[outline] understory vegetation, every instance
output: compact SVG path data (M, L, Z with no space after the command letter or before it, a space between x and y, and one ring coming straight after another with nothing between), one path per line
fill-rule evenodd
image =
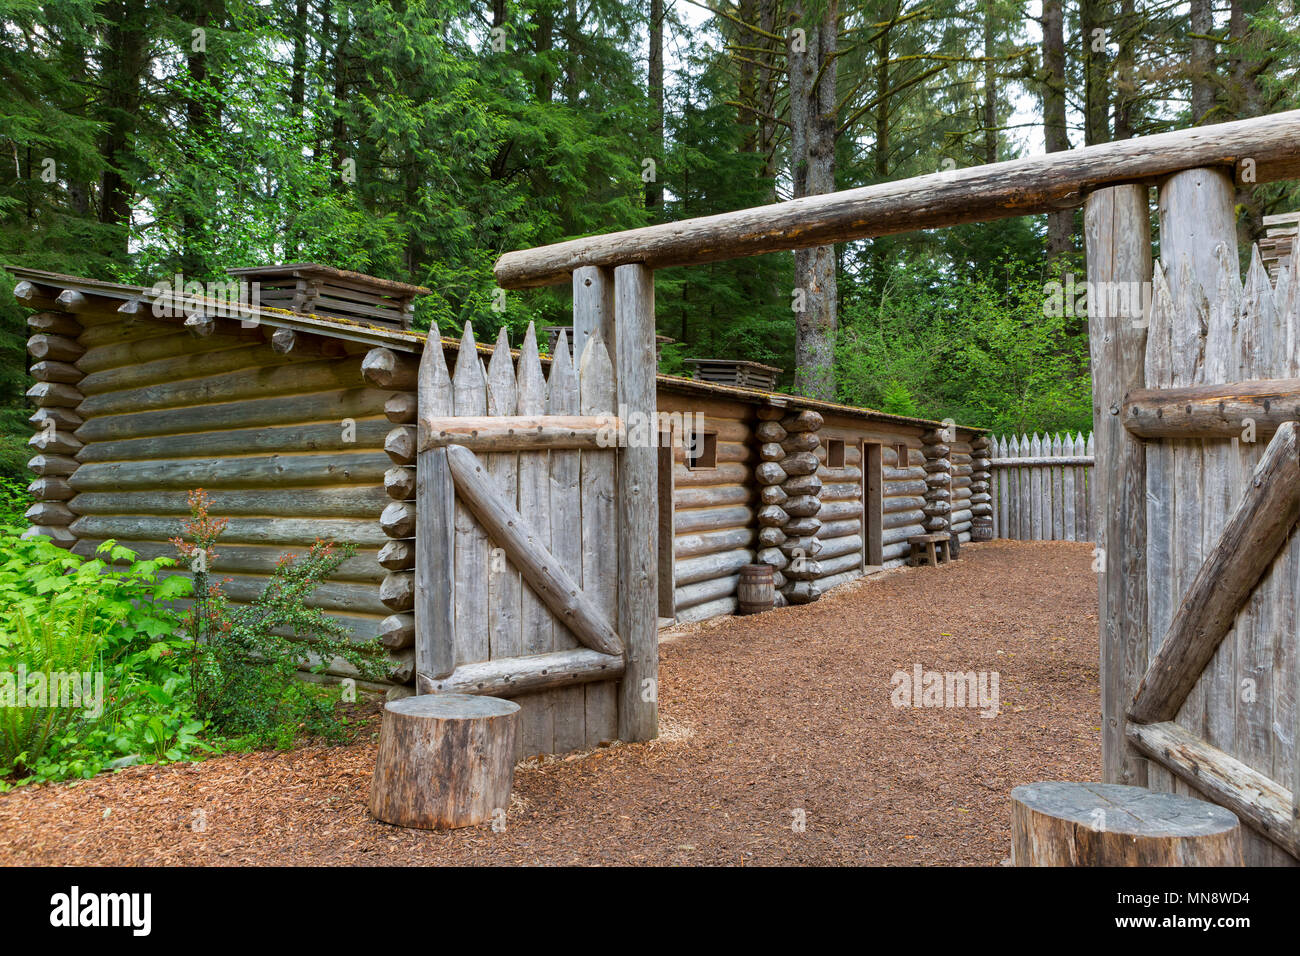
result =
M192 513L183 536L173 542L194 576L177 573L178 558L142 559L128 547L107 540L92 559L72 554L43 537L21 538L21 527L0 525L0 605L9 610L0 624L0 787L81 777L137 763L194 759L216 751L273 745L287 748L304 735L341 739L349 727L338 706L342 697L355 698L348 685L332 686L301 680L299 668L321 673L332 659L348 661L362 679L380 676L380 650L376 643L352 643L343 627L304 602L351 552L320 541L304 555L283 557L260 597L246 605L232 605L208 569L218 554L214 546L226 522L208 516L208 497L200 490L190 495Z

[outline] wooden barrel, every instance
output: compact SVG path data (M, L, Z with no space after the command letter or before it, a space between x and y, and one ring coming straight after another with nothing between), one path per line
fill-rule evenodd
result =
M738 613L742 615L753 614L772 609L775 601L774 570L772 566L764 564L751 564L742 566L737 591L739 605Z

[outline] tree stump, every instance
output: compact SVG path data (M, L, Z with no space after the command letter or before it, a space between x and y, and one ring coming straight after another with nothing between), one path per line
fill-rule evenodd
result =
M1157 792L1141 787L1096 783L1040 782L1012 789L1012 865L1021 866L1241 866L1240 827L1236 814L1218 805L1170 793Z
M513 781L517 703L492 697L456 694L414 696L385 704L369 805L371 814L383 822L423 829L447 829L476 825L508 809Z

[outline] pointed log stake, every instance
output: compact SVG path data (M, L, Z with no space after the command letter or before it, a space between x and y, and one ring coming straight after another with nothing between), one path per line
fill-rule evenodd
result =
M1128 715L1133 721L1144 724L1172 720L1232 624L1238 610L1271 565L1300 514L1300 424L1284 422L1270 442L1241 500L1187 591L1157 653L1138 688Z
M427 678L440 679L452 673L456 663L454 594L454 488L444 449L427 449L417 455L415 498L419 519L416 531L415 572L416 576L415 643L418 687ZM431 332L420 361L417 381L418 434L427 435L430 420L452 414L452 386L440 340Z
M585 646L606 654L620 655L624 652L622 642L608 621L594 606L568 573L535 537L527 521L510 505L504 501L490 483L484 468L472 451L458 446L451 446L446 451L456 489L492 538L504 549L509 559L552 611Z

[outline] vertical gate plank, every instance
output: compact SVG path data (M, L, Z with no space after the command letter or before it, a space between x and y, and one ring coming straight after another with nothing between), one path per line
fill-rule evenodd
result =
M448 676L456 665L455 610L453 599L455 580L454 553L454 489L444 448L422 449L432 419L450 415L453 410L452 387L441 342L435 331L428 338L419 366L417 404L420 436L416 475L417 536L415 565L416 593L415 625L416 632L417 691L423 693L420 677L437 679Z
M571 574L580 588L585 586L582 576L584 543L581 535L580 472L580 453L575 450L551 450L550 457L549 504L551 516L551 553ZM555 345L547 388L547 415L574 415L579 409L578 384L570 356L567 334L561 330ZM554 716L555 751L564 752L582 748L585 743L585 687L579 686L555 689ZM568 628L557 620L554 625L554 650L565 650L581 646Z
M467 507L458 501L455 506L456 543L455 548L456 582L455 596L456 614L457 663L473 663L488 660L490 651L487 599L489 548L488 538ZM453 398L456 416L484 416L487 409L487 389L471 323L466 321L453 376Z
M1271 678L1274 704L1274 741L1270 778L1293 790L1293 799L1300 800L1300 759L1297 748L1300 731L1300 713L1297 708L1297 695L1300 690L1300 656L1297 652L1297 615L1294 596L1300 592L1300 537L1293 532L1285 551L1285 558L1281 570L1281 612L1278 624ZM1286 377L1300 377L1300 255L1292 255L1290 269L1280 272L1275 298L1285 348L1283 368Z
M1076 520L1075 505L1076 501L1075 480L1078 467L1066 465L1062 468L1061 485L1062 515L1062 539L1070 541L1079 540L1076 533ZM1067 430L1064 441L1061 445L1061 453L1068 456L1073 454L1074 441Z
M575 364L580 366L589 338L598 332L609 354L615 353L617 330L615 325L614 284L612 270L593 266L584 266L573 271L572 278L573 300L573 320L570 346ZM614 411L611 405L607 411Z
M656 447L628 447L620 451L618 470L619 506L619 556L620 582L618 630L627 650L626 668L620 690L619 713L620 739L643 742L657 737L658 657L657 637L658 581L655 536L658 520ZM615 303L617 334L615 363L620 415L653 415L656 410L656 375L654 279L652 270L637 263L615 268Z
M1043 506L1044 502L1043 485L1044 469L1040 467L1029 468L1030 476L1030 505L1031 509L1030 524L1031 532L1029 537L1034 540L1044 540ZM1046 453L1042 441L1035 431L1030 442L1030 456L1036 458L1043 457ZM1050 510L1049 508L1047 525L1048 531L1047 537L1050 537Z
M596 607L612 621L618 620L618 567L609 546L617 540L616 450L612 447L607 450L583 450L581 461L581 503L582 579L584 589ZM580 411L583 415L610 415L617 405L612 363L600 330L596 328L588 337L579 365ZM618 734L617 682L605 681L585 684L586 746L595 746L604 741L616 739Z
M1019 540L1030 540L1034 537L1032 522L1032 510L1031 506L1032 492L1030 477L1031 469L1025 468L1017 468L1018 475L1020 515ZM1028 434L1022 433L1019 443L1019 455L1023 457L1029 457L1033 455Z
M1279 561L1263 578L1249 601L1252 629L1239 635L1236 644L1236 746L1227 748L1253 769L1269 773L1273 771L1273 701L1271 672L1274 664L1274 646L1280 639L1277 629L1278 605L1284 561ZM1271 284L1257 250L1253 249L1243 295L1241 324L1256 330L1256 342L1249 356L1241 355L1250 365L1246 378L1272 378L1286 367L1285 342L1278 333ZM1254 442L1253 454L1260 457L1266 442ZM1252 695L1242 695L1241 689L1246 680L1251 681ZM1279 782L1287 786L1287 777L1281 777ZM1248 859L1251 852L1244 847Z
M1215 279L1202 277L1204 291L1211 299L1206 345L1206 367L1204 380L1208 382L1238 381L1251 376L1248 362L1243 365L1236 336L1240 333L1241 288L1239 280L1235 239L1220 243ZM1248 612L1236 619L1244 628L1225 637L1202 677L1204 691L1200 699L1202 714L1200 726L1189 726L1190 730L1203 734L1208 742L1226 752L1236 750L1234 735L1236 688L1236 644L1253 625ZM1243 460L1238 440L1226 441L1204 441L1203 456L1206 466L1202 491L1206 547L1212 546L1230 514L1240 499L1245 478L1241 471Z
M1089 301L1089 319L1096 456L1091 478L1096 484L1094 537L1105 556L1104 572L1099 575L1099 619L1102 673L1103 747L1103 776L1109 782L1143 786L1146 782L1145 762L1135 754L1125 738L1125 712L1147 661L1146 565L1143 560L1146 533L1145 490L1145 457L1142 443L1129 437L1119 418L1124 391L1142 383L1146 332L1133 316L1115 315L1104 295L1101 302ZM1127 185L1097 190L1088 196L1084 217L1090 289L1118 282L1144 283L1152 276L1147 190L1145 186Z
M518 496L520 513L533 524L538 540L549 543L551 539L548 451L520 453L518 467ZM528 696L519 715L516 750L518 756L531 756L554 751L554 699L552 690ZM546 409L546 385L540 362L534 326L530 321L518 359L517 380L517 413L521 415L542 415ZM530 587L524 585L521 596L521 629L524 654L546 653L553 649L553 622L551 612Z
M522 638L520 616L522 581L519 571L510 565L499 548L493 546L490 555L488 582L489 631L490 655L492 659L519 656L522 652ZM517 405L515 372L506 331L502 326L488 369L488 414L496 416L515 415ZM513 507L517 507L517 483L518 453L492 453L484 455L485 470L498 486L503 499Z

